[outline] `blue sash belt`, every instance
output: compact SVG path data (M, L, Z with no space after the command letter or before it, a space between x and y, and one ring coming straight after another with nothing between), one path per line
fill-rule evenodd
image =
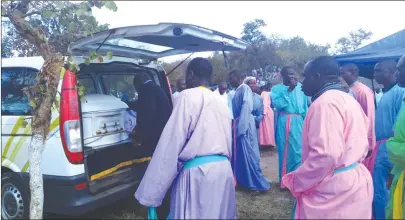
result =
M358 163L356 162L346 167L335 169L333 172L333 174L337 174L343 172L348 171L357 167L358 165ZM297 204L297 200L295 198L294 201L292 213L291 219L295 219L295 213Z
M222 155L207 155L205 156L198 156L185 162L184 165L183 169L188 169L202 165L209 163L218 162L228 160L228 159L226 156ZM156 210L156 207L148 207L148 219L150 219L157 220L158 218ZM170 213L169 216L166 218L169 219Z

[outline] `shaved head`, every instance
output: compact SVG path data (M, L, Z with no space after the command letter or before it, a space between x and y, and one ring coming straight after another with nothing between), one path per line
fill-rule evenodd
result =
M401 87L405 87L405 55L403 56L402 56L397 65L397 75L396 73L398 83Z
M359 74L359 69L356 64L353 63L349 63L344 65L340 68L340 76L345 80L348 85L352 85L358 78Z
M232 87L236 88L237 87L242 83L242 79L243 75L244 75L242 71L238 70L234 69L236 70L232 70L228 75L229 75L229 83L230 83Z
M388 87L396 82L395 72L396 72L397 67L397 63L396 61L391 59L387 59L377 63L374 68L374 76L377 82L377 83L385 85L384 86L384 87Z
M302 85L302 89L304 93L308 96L312 96L316 94L325 84L330 83L340 83L339 78L340 72L340 68L339 64L334 57L328 56L320 56L309 62L305 65L304 70L304 79Z

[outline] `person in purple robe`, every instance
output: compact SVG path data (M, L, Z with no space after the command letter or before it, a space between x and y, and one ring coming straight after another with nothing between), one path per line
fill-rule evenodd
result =
M236 89L235 94L232 100L232 106L234 118L233 127L233 152L232 165L237 185L245 189L253 191L252 194L256 195L265 192L270 189L270 183L262 174L260 166L260 155L257 131L255 122L255 118L252 113L254 104L252 89L247 84L243 83L242 73L237 71L229 78L234 80L233 84L239 81L239 87Z
M205 58L195 58L189 64L186 71L186 83L188 89L181 92L178 96L171 116L164 129L150 163L142 180L135 194L135 198L143 205L148 207L148 219L157 219L156 208L160 206L167 191L172 184L170 212L168 219L236 219L236 204L234 180L230 162L231 152L231 118L226 105L220 97L208 89L213 70L211 63ZM160 216L161 219L167 216Z

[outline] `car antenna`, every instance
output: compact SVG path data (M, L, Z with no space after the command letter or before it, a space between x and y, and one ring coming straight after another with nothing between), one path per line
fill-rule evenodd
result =
M190 54L187 58L182 61L177 65L170 71L165 75L167 76L173 72L175 70L181 65L194 54L194 52Z

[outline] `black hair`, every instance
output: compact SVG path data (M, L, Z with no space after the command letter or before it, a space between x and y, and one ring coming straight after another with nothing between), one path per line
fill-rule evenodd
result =
M195 76L196 77L200 79L210 80L212 75L213 69L213 68L209 60L204 58L198 57L196 58L195 58L188 64L187 68L187 72L193 72Z
M381 67L388 70L391 73L395 73L397 69L397 64L396 60L391 59L388 59L381 61L376 64L380 64Z
M312 60L310 67L310 72L314 73L318 73L325 76L334 76L338 77L340 72L340 68L339 64L334 57L330 56L321 56Z
M146 82L146 81L150 80L150 78L148 74L144 72L139 72L141 73L136 74L133 80L133 83L136 87L136 85L140 85Z
M286 66L282 68L280 72L281 76L282 75L286 74L289 69L290 69L294 70L294 68L290 66Z
M343 64L342 68L347 71L358 76L359 74L359 69L357 65L353 63L349 63L344 65Z

